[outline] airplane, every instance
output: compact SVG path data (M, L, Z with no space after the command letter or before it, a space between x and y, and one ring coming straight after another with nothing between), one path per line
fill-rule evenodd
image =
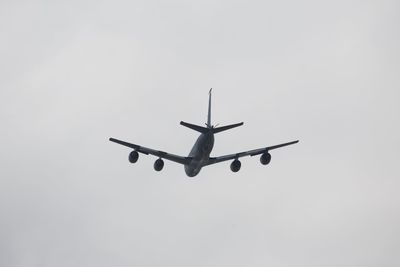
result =
M133 149L128 158L130 163L137 163L140 153L147 155L152 155L158 157L153 166L156 171L160 171L164 168L164 163L163 159L172 161L184 165L185 174L189 177L197 176L203 167L226 161L233 160L230 166L231 172L238 172L241 167L241 163L238 159L242 157L261 155L260 160L261 164L266 165L270 163L271 159L271 155L269 151L274 149L298 143L299 140L261 148L227 155L216 157L209 157L214 145L214 134L215 134L243 125L243 122L220 127L211 124L211 105L212 87L209 92L208 113L206 127L201 126L181 121L180 124L191 129L201 133L187 157L177 155L158 150L156 150L135 144L130 143L113 138L109 138L108 140Z

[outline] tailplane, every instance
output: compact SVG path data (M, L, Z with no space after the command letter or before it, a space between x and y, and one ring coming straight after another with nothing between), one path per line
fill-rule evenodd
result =
M212 129L204 127L197 125L189 123L182 121L181 120L180 124L193 130L197 131L201 133L206 133L210 131Z
M208 128L193 124L182 121L181 120L180 124L193 130L197 131L201 133L209 133L207 132L217 133L231 129L236 127L241 126L244 124L243 122L235 124L228 125L214 128L214 126L211 126L211 128Z
M213 133L217 133L231 129L236 127L241 126L245 123L242 122L240 123L239 123L223 126L215 128L212 128Z
M207 133L212 132L213 134L228 130L239 126L243 125L243 122L224 126L218 127L212 125L211 120L211 105L212 87L209 91L209 95L208 112L206 127L204 127L197 125L181 121L180 124L193 130L197 131L201 133Z

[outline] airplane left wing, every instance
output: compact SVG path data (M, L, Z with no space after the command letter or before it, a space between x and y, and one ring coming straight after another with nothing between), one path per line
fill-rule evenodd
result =
M295 144L299 142L299 140L281 144L262 148L238 153L234 154L224 155L226 156L214 157L210 157L206 165L209 165L217 163L234 159L237 159L241 157L248 156L253 156L257 155L262 154L271 150L290 145Z
M191 158L187 157L184 157L165 152L164 151L156 150L141 146L123 141L113 138L109 138L109 141L111 141L121 145L129 147L133 149L138 152L148 155L152 155L168 160L182 164L188 164Z

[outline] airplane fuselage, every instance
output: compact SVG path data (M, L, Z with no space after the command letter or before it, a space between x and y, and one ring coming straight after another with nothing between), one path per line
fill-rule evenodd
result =
M184 165L185 171L189 177L193 177L197 175L200 171L203 166L205 166L209 159L209 156L213 148L214 144L214 135L211 130L210 132L201 134L192 148L188 156L192 159L188 165Z

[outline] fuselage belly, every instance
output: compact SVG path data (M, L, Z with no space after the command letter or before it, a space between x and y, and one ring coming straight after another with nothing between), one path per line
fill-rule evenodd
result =
M201 168L207 164L209 159L209 156L213 148L214 144L214 134L210 131L209 133L205 133L200 135L197 140L190 152L188 156L192 159L189 164L184 166L186 174L190 177L194 177L200 172Z

